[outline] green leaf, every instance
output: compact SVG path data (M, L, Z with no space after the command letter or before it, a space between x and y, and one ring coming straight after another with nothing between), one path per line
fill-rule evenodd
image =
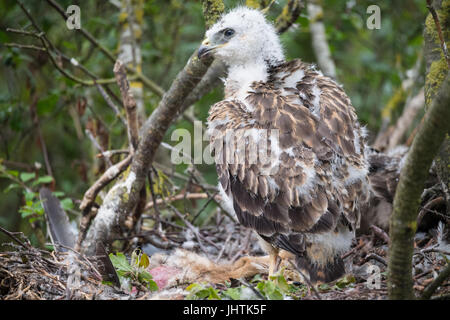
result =
M54 110L55 106L59 99L59 95L55 93L53 93L44 98L39 100L37 104L37 111L38 115L43 115L48 113Z
M337 281L335 285L339 288L341 289L346 287L356 282L355 277L350 275L347 275Z
M36 194L34 192L30 192L26 191L24 195L25 199L27 203L27 204L32 205L32 202L35 198Z
M213 300L213 299L217 300L221 300L220 296L218 294L217 290L212 287L209 287L208 289L209 293L208 300Z
M119 272L123 274L128 272L132 272L133 270L127 259L124 254L123 254L119 252L115 255L111 253L110 252L109 257L113 265L117 270Z
M63 210L69 210L74 208L74 205L72 199L68 198L64 198L66 199L61 200L61 206Z
M9 170L5 172L9 173L11 175L15 176L13 177L17 177L19 176L19 172L15 170Z
M26 182L34 178L35 178L35 173L31 173L23 172L21 173L20 174L20 179L24 182Z
M152 291L158 291L158 289L159 289L157 284L154 280L150 280L147 285L148 288Z
M33 184L33 186L36 185L50 183L53 181L53 177L46 175L48 176L39 177Z
M16 183L12 183L6 188L5 188L3 192L6 193L7 193L12 190L15 189L22 187L18 184Z
M148 256L144 253L143 253L140 258L139 265L139 267L147 268L149 265L149 260Z
M223 291L223 294L234 300L240 300L241 298L241 289L239 288L230 288L225 291Z

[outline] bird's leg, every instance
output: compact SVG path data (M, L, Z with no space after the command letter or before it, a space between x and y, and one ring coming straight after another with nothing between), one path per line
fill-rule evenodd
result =
M274 248L269 253L269 278L275 274L278 270L281 260L278 254L279 250Z

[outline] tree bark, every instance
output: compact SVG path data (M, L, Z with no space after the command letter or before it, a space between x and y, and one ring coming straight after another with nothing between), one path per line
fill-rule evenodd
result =
M318 0L309 0L307 5L307 9L310 22L310 28L312 40L312 44L319 67L324 74L336 80L336 70L334 62L332 58L328 43L326 37L325 27L323 21L323 10Z
M425 98L425 105L428 109L434 97L437 93L449 70L448 63L443 52L442 47L441 38L438 32L435 20L430 12L425 21L424 39L425 43L424 48L424 53L426 65ZM431 4L435 11L440 25L442 40L446 43L447 49L450 42L450 0L434 0ZM441 181L446 184L448 189L450 186L450 137L447 135L435 160L436 164L437 173ZM447 213L450 214L450 203L447 203Z
M433 160L441 145L448 131L450 120L450 77L447 76L433 102L425 116L423 124L416 136L409 152L402 170L394 201L393 213L390 222L390 237L388 279L388 293L390 299L410 299L414 298L413 288L412 271L413 239L417 228L417 217L421 194Z

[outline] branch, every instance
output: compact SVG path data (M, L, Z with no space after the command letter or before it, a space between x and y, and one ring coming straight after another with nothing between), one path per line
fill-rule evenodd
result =
M92 254L95 250L95 244L99 241L108 241L113 237L114 227L120 225L125 216L132 211L139 201L139 193L145 183L148 170L152 162L156 150L161 142L166 131L174 118L182 107L186 98L195 88L207 71L213 60L202 62L197 58L197 52L194 52L186 65L183 69L177 76L169 89L162 98L157 107L141 128L139 143L132 161L130 171L124 176L123 180L117 183L108 193L93 222L85 240L84 247L87 252ZM210 17L208 12L205 12L205 20L210 21L211 17L218 18L218 12L214 11ZM219 8L218 4L221 0L215 0L216 6L213 8ZM204 0L204 6L212 1Z
M289 0L289 1L282 10L282 13L276 18L275 23L276 29L279 34L283 33L289 29L295 22L304 8L305 4L305 0Z
M336 79L336 68L334 62L331 57L331 53L329 47L326 37L325 27L323 21L323 10L318 1L310 0L307 6L308 15L310 20L310 28L312 40L312 44L318 63L319 67L324 74L332 78Z
M421 297L421 299L425 300L430 299L432 295L436 290L446 279L450 277L450 262L445 268L431 284L426 288Z
M391 150L400 143L401 138L404 136L405 132L409 129L419 110L424 107L425 101L424 89L423 88L412 98L411 98L404 108L401 117L398 119L396 124L389 136L388 148L386 149Z
M442 51L447 62L448 67L450 70L450 58L446 44L445 40L444 40L440 23L437 13L432 4L432 0L427 0L427 7L429 10L434 20L439 38Z
M164 94L164 90L155 83L140 72L133 68L127 65L126 69L133 74L140 80L153 92L160 97ZM95 39L93 35L86 30L82 28L77 29L80 33L96 47L99 48L102 53L111 61L115 63L117 59L107 48L103 46ZM61 6L53 0L47 0L50 6L51 6L64 18L65 22L69 17Z
M102 175L86 192L80 205L80 209L85 212L89 211L96 197L100 191L102 189L106 186L113 180L117 178L122 172L126 170L130 163L133 156L128 155L125 159L107 169Z
M138 142L138 121L136 109L136 101L130 91L130 86L128 81L124 64L118 59L113 69L116 79L118 85L120 90L124 107L126 112L127 118L127 128L130 145L131 150L135 150L137 146Z
M417 218L420 198L431 164L443 141L448 131L448 124L450 120L450 110L448 106L450 102L450 75L447 76L427 113L423 124L416 135L403 167L395 196L390 224L390 237L388 277L388 291L390 299L411 299L414 295L412 289L412 267L413 241L417 226Z

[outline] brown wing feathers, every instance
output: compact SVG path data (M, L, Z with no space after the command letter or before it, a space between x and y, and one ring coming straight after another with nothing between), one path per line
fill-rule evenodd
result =
M357 203L363 189L365 161L363 143L360 139L361 131L349 99L338 85L299 60L294 60L276 67L271 71L267 82L254 83L245 101L225 100L216 104L211 108L208 122L211 129L215 129L211 142L224 140L226 129L256 130L254 134L240 134L237 139L248 148L242 154L230 154L235 163L227 163L225 156L225 142L219 143L223 149L215 152L222 155L223 162L217 165L219 180L226 194L232 197L233 205L240 223L253 229L270 243L298 255L306 249L303 233L319 233L334 230L339 220L345 217L346 223L353 226L358 220ZM272 156L268 163L251 163L249 150L264 139L267 144L267 153ZM269 130L268 136L272 128L278 130L278 139L262 136L260 130ZM309 264L303 260L298 263Z

